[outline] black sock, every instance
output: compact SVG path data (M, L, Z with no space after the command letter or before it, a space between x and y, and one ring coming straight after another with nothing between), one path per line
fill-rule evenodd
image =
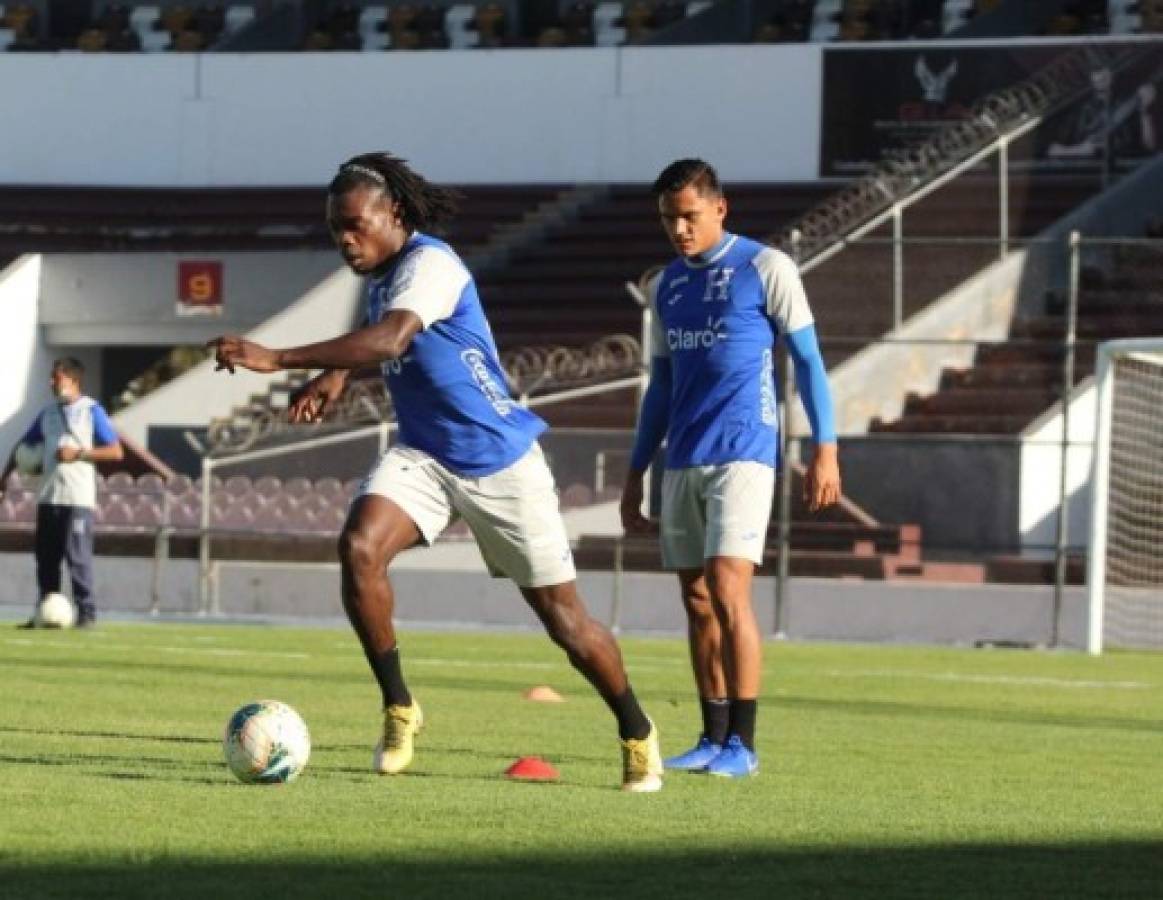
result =
M729 732L739 736L745 746L749 749L754 750L754 738L757 709L757 699L730 699Z
M411 706L412 699L403 678L400 662L399 650L398 645L370 660L376 678L381 689L384 707L393 706Z
M713 743L717 745L724 744L728 733L730 701L725 698L699 698L703 721L703 735Z
M619 736L623 740L633 739L640 740L648 736L651 728L650 723L640 706L632 689L628 686L624 693L614 698L610 705L617 719Z

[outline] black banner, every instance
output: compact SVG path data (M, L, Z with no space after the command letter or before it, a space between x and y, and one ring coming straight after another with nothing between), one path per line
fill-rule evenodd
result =
M975 103L984 96L1024 80L1063 53L1077 49L1077 44L945 46L931 44L880 49L827 49L824 56L820 177L851 177L864 173L889 151L922 142L941 127L968 116ZM1163 46L1157 55L1112 77L1109 70L1098 68L1091 74L1091 94L1038 128L1028 164L1042 170L1097 171L1109 147L1112 168L1127 168L1163 149L1163 98L1156 97L1158 86L1149 79L1158 78Z

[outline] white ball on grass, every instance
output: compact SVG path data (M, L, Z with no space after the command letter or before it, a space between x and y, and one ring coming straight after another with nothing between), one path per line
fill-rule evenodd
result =
M287 704L272 700L260 700L242 706L228 719L223 740L223 751L226 762L232 773L243 783L273 784L290 782L298 777L307 763L310 753L310 738L306 724L296 711Z

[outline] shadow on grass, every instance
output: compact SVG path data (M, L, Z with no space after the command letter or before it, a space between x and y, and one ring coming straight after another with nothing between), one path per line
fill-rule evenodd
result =
M170 734L139 734L109 731L30 728L19 728L0 726L0 734L77 737L82 738L107 739L190 744L220 744L222 739Z
M1052 845L951 845L909 848L845 848L801 850L749 848L596 855L533 854L516 848L504 857L486 860L465 858L452 849L440 859L359 858L351 860L266 859L243 862L142 861L102 864L23 865L0 857L0 882L6 900L45 900L87 898L211 898L362 898L422 900L429 898L630 898L648 900L707 897L851 900L979 900L1126 898L1157 900L1163 877L1163 842L1113 842Z

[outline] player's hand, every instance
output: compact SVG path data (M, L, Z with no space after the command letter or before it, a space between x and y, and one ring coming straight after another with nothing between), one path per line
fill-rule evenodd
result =
M215 352L216 372L224 369L233 375L236 366L260 373L269 373L281 370L277 352L237 335L227 335L210 340L205 346Z
M620 514L624 530L628 534L649 534L657 532L655 525L642 515L641 508L643 500L643 473L630 472L627 476L623 489L620 505Z
M58 461L64 463L74 462L81 459L84 451L82 448L70 443L65 443L58 447L56 455Z
M815 512L837 503L841 495L841 482L838 461L837 444L829 444L817 445L812 459L807 468L804 483L804 502L810 511Z
M309 423L321 420L326 412L341 396L346 386L346 375L340 371L327 371L313 378L292 393L288 409L288 420L293 423Z

